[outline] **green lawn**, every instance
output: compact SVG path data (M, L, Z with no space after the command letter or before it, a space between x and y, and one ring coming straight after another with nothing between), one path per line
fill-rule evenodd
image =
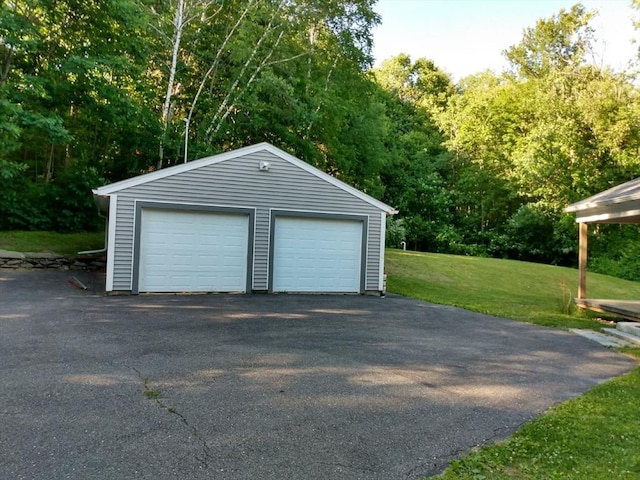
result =
M104 247L105 236L103 232L58 233L54 232L10 231L0 231L0 249L21 252L57 253L58 254L75 254L80 251L99 249Z
M583 396L555 407L544 415L528 423L506 441L485 447L451 464L440 478L448 480L461 479L475 480L486 479L501 480L528 479L589 480L640 479L640 473L640 389L640 368L631 373L598 386Z
M640 367L631 373L598 386L577 399L561 404L526 425L506 441L484 447L452 463L440 478L448 480L506 480L553 479L585 480L640 479ZM503 260L387 250L386 265L389 291L433 302L457 306L498 316L550 326L595 328L601 325L588 315L567 307L568 300L575 294L577 270L529 263ZM640 284L597 274L588 274L588 296L627 299L640 299ZM640 358L640 348L626 348L625 352Z
M541 325L571 328L598 328L602 326L590 316L575 309L572 300L576 293L579 272L575 269L523 262L497 259L413 252L397 250L386 250L386 272L388 276L388 291L436 303L452 305L479 312ZM587 294L591 298L640 299L640 284L590 272L587 276Z

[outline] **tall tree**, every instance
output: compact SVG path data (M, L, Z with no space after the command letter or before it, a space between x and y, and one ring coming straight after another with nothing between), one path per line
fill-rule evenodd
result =
M54 178L56 167L66 168L79 161L97 165L107 161L107 170L115 170L113 162L120 163L123 157L143 149L141 140L148 138L147 130L153 127L147 106L150 90L139 80L145 76L148 48L145 18L134 1L111 2L104 0L76 1L16 0L3 3L2 21L6 78L2 90L5 103L21 106L14 116L22 150L11 159L28 158L31 173L48 181ZM141 137L131 136L135 132L141 132ZM136 171L123 166L125 171Z
M91 171L113 180L183 161L189 140L189 159L267 139L312 163L373 192L380 190L381 142L382 114L365 71L371 63L371 28L380 20L372 8L373 0L106 0L7 0L0 4L0 156L4 177L22 177L34 194L27 196L37 205L39 193L51 193L70 178L80 181L79 173Z
M382 175L385 187L384 200L400 209L400 213L396 220L402 221L406 238L412 248L435 250L447 250L452 242L456 242L453 225L454 209L454 195L449 183L452 176L450 157L443 144L444 138L434 120L434 116L442 111L454 91L451 79L429 60L421 58L413 62L407 54L401 54L384 61L372 74L381 89L380 96L384 104L388 123L385 142L388 153L388 160Z
M587 11L581 4L575 4L569 11L561 9L559 13L550 18L537 20L535 27L525 28L522 42L505 50L504 54L510 62L515 73L525 78L539 78L556 71L578 66L584 63L586 54L590 51L593 38L593 30L588 24L596 13Z
M592 14L577 6L548 19L537 22L536 27L525 31L523 42L505 51L512 64L511 73L498 76L489 73L462 82L461 93L453 97L447 110L439 119L442 127L449 134L448 145L475 170L474 178L488 180L480 201L486 228L505 233L510 240L501 240L493 247L510 255L523 255L525 251L546 250L546 261L559 258L567 247L567 229L561 212L563 207L572 202L640 173L637 162L631 161L639 141L635 112L637 108L637 91L627 76L595 67L587 62L584 53L590 49L590 29L588 22ZM526 236L525 229L543 231L550 224L553 233L546 236L555 239L542 248L516 239L517 235Z

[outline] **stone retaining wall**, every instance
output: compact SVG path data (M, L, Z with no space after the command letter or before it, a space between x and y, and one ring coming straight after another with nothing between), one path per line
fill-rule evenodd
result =
M106 254L76 255L63 255L44 253L24 253L5 251L0 251L0 268L13 268L70 270L100 271L104 269L106 262Z

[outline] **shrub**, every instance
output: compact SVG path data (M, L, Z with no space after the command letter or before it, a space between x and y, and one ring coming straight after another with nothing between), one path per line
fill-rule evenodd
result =
M41 190L27 180L24 175L27 169L26 164L12 162L0 160L0 230L25 229L30 230L41 229L45 230L49 227L46 216L42 215L40 204Z
M88 231L94 231L100 229L104 222L98 215L96 206L93 200L92 189L106 183L95 168L83 166L68 172L62 173L50 187L47 193L47 197L52 207L55 211L55 218L51 218L54 230L61 232Z
M387 247L400 247L401 243L406 237L406 232L403 219L399 219L389 216L386 220L386 237L385 242Z
M575 223L572 216L559 214L536 204L527 204L520 207L508 220L502 230L491 233L489 242L488 251L492 256L497 257L544 263L566 265L574 265L576 261L577 236Z
M592 229L592 234L589 239L589 255L588 270L629 280L640 281L640 228L635 225L599 225Z
M61 173L52 183L36 183L27 179L25 175L27 168L24 164L0 160L0 230L52 230L60 232L93 231L102 228L103 222L98 215L92 196L92 189L105 183L95 168L79 166L68 172Z

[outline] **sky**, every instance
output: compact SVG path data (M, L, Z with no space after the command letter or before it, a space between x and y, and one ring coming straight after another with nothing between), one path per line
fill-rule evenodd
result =
M635 38L640 42L640 33L633 28L632 20L640 17L640 13L629 6L631 0L529 0L378 0L375 9L382 19L382 24L374 29L374 54L376 66L386 59L401 53L408 53L413 60L424 57L433 61L437 67L452 75L455 82L468 75L490 69L497 73L503 71L508 65L501 52L510 46L519 43L525 28L534 27L537 20L555 15L563 8L568 11L574 3L582 3L587 10L597 10L598 14L590 23L595 32L594 61L599 65L608 66L618 71L624 69L630 60L636 57L639 44L632 43Z

